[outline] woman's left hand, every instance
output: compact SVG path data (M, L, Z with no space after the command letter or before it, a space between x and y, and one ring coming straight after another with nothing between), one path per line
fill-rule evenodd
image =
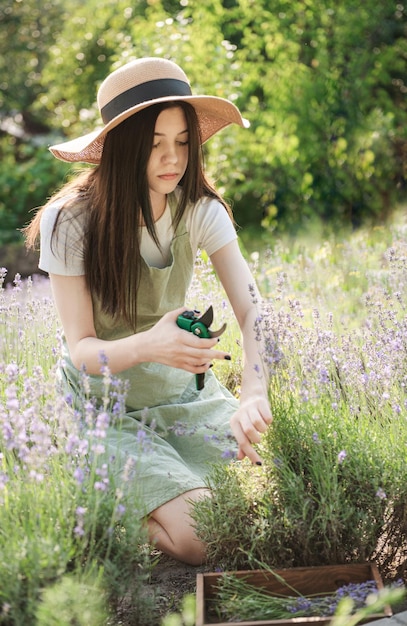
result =
M230 420L231 428L234 436L238 444L238 453L237 458L240 460L247 456L254 464L261 464L263 461L252 445L260 443L262 434L265 433L273 418L267 398L262 395L253 396L241 401L240 407Z

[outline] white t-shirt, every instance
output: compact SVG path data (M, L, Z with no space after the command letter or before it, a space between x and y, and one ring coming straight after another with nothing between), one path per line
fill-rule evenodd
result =
M62 215L59 221L57 233L53 240L51 250L51 237L56 218L63 201L57 201L46 208L41 218L40 233L40 254L39 267L45 272L69 276L83 275L85 273L83 264L84 214L79 212L76 216L72 210L67 211L66 220ZM205 197L194 206L187 209L184 215L184 220L189 234L193 255L196 256L198 248L206 251L209 256L224 246L237 238L235 229L226 210L218 200ZM151 266L161 268L167 264L173 233L170 208L168 202L163 214L155 225L162 252L156 245L149 234L146 227L142 227L141 244L141 253L145 261Z

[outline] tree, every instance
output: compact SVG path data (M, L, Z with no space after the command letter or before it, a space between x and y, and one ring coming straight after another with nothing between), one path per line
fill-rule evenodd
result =
M292 227L315 215L327 219L357 223L369 216L383 216L391 209L405 183L406 110L404 81L406 66L405 14L401 5L391 2L332 0L273 0L228 0L228 13L222 31L237 48L235 58L240 62L242 77L240 104L251 121L254 140L240 148L238 161L244 174L238 188L242 201L249 206L260 204L265 216L263 224L273 227L278 223Z
M233 203L238 222L261 224L270 229L299 227L315 217L356 224L367 218L384 216L405 190L407 130L405 70L407 52L405 15L403 7L392 0L214 0L197 0L71 0L69 6L62 0L15 0L0 13L0 65L1 73L0 110L4 119L0 126L0 218L13 232L26 221L28 209L42 202L68 171L64 164L55 164L44 145L91 131L101 120L94 100L99 83L110 71L134 57L151 55L169 57L184 67L196 93L209 93L232 99L251 123L250 131L230 127L217 135L205 147L208 168L222 190Z

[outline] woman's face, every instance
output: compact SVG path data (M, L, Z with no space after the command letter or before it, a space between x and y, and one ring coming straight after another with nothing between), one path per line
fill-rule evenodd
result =
M162 111L157 118L155 126L153 145L147 168L147 175L152 207L158 209L162 207L163 197L172 192L176 187L184 175L188 164L188 130L184 110L180 107L171 107Z

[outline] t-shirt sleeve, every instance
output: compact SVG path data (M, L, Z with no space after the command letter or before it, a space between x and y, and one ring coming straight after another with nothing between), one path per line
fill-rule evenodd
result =
M76 213L70 209L63 209L58 221L57 228L53 235L53 231L56 220L61 207L61 203L56 203L48 206L42 214L40 225L40 251L39 268L49 273L70 276L85 275L84 264L83 246L84 234L84 216Z
M210 198L204 198L188 213L186 221L187 227L189 231L191 244L195 252L199 248L205 250L209 257L221 248L237 238L237 234L233 224L225 208L218 200Z

